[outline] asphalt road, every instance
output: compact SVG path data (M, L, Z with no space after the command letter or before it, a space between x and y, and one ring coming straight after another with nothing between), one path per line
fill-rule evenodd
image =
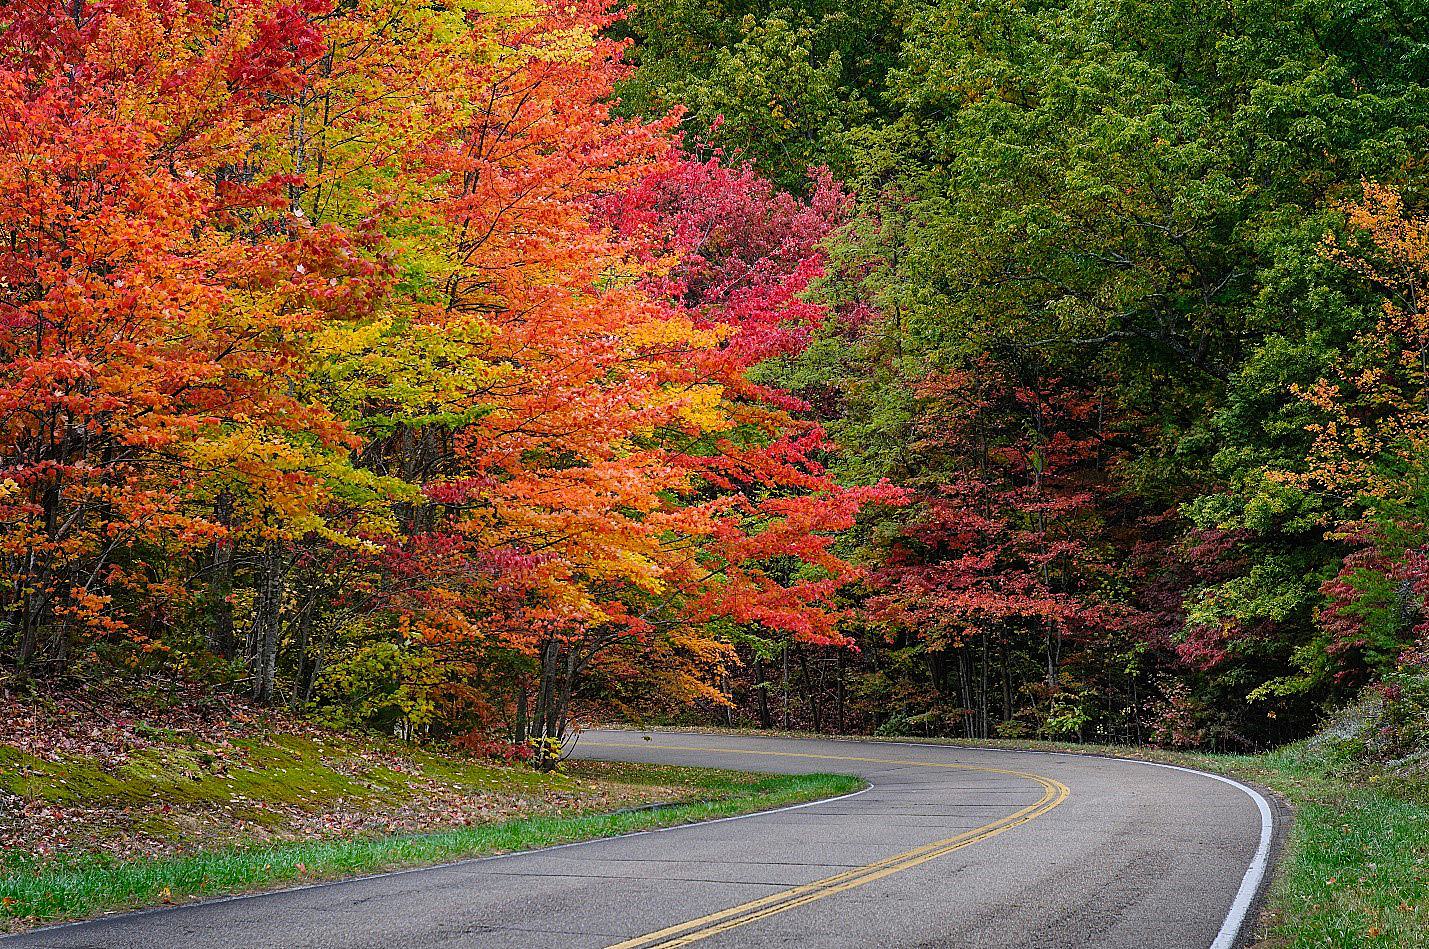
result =
M872 787L855 795L791 809L420 870L139 913L42 930L4 942L5 948L360 947L528 947L649 949L657 946L960 947L1224 949L1245 943L1267 852L1274 849L1270 808L1253 790L1200 773L1106 758L882 743L661 733L587 732L576 751L579 756L780 772L835 772L861 775Z

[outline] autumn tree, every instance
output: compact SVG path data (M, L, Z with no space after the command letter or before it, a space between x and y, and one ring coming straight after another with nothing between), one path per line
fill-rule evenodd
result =
M264 106L291 86L318 46L300 8L241 3L222 18L205 8L68 4L33 1L11 6L0 34L0 175L7 197L0 219L6 249L0 260L0 406L0 467L6 651L21 668L63 663L79 651L139 646L124 662L170 646L178 602L186 597L184 562L227 534L216 479L295 520L312 519L322 489L314 465L342 457L344 434L327 412L294 393L306 337L338 304L333 286L357 275L342 253L342 238L289 217L278 180L242 173L252 136L282 118Z
M1087 397L1057 378L1021 381L988 364L930 376L918 389L920 439L909 447L923 457L919 513L890 544L882 566L873 575L868 606L872 628L926 667L932 694L903 713L939 716L971 738L1035 727L1052 734L1088 735L1092 723L1120 728L1136 717L1136 709L1112 707L1103 670L1088 678L1084 669L1088 647L1106 651L1124 624L1127 611L1107 595L1113 571L1102 510L1106 485L1100 470L1116 453L1116 435L1104 397Z
M1422 189L1423 105L1415 76L1429 49L1392 4L1353 8L1318 1L1195 8L1164 1L1017 3L946 0L907 9L896 59L879 82L884 116L855 135L848 185L860 196L852 224L831 248L833 278L823 288L859 319L825 324L801 364L799 379L818 394L832 434L845 447L838 473L859 483L885 476L907 485L924 479L919 393L929 375L966 371L981 358L1016 380L1026 365L1040 365L1039 378L1071 380L1082 393L1105 392L1130 422L1103 488L1121 549L1222 549L1230 573L1203 564L1181 574L1180 607L1155 612L1184 620L1169 644L1180 668L1160 668L1197 709L1235 709L1237 722L1215 722L1217 731L1255 745L1305 731L1328 692L1254 693L1261 685L1298 674L1296 653L1314 641L1321 584L1345 550L1324 537L1325 498L1270 479L1272 470L1297 470L1310 444L1315 407L1290 393L1328 375L1378 317L1374 293L1320 252L1324 235L1344 227L1336 205L1369 178ZM901 652L882 650L868 659L870 681L918 691L919 666L897 666ZM1128 564L1108 591L1130 605L1171 595ZM879 557L884 533L902 527L896 516L860 532L864 550ZM1126 644L1110 635L1104 653L1110 669ZM873 697L874 725L887 718Z
M1296 391L1316 414L1307 427L1313 438L1304 467L1271 474L1289 492L1316 496L1327 537L1348 551L1336 573L1319 588L1327 602L1318 613L1320 636L1297 656L1298 668L1274 687L1289 688L1328 681L1341 691L1387 673L1425 647L1425 621L1427 544L1425 512L1429 497L1425 463L1429 456L1429 419L1424 408L1429 390L1429 320L1420 305L1429 275L1429 226L1393 188L1366 184L1362 199L1344 205L1350 230L1345 238L1328 237L1324 255L1360 276L1380 299L1381 314L1373 327L1356 339L1338 371Z
M716 699L731 623L837 642L832 594L853 572L829 547L869 493L840 490L817 459L828 447L790 398L752 377L757 364L798 351L818 314L799 298L819 269L817 245L846 200L826 179L808 204L781 196L755 174L681 159L670 116L641 121L612 114L613 87L630 73L603 4L421 7L381 0L333 6L236 1L219 5L21 6L5 26L1 179L17 198L4 209L3 475L8 656L27 670L104 655L185 674L235 677L261 702L315 703L330 719L412 732L510 724L516 736L563 734L577 681L595 663L617 671L639 655L659 669L667 695ZM709 227L730 212L745 222L720 236Z

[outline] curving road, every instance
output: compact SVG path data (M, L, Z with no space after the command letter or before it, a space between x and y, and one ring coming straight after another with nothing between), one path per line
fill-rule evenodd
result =
M439 867L114 917L34 932L5 942L6 948L297 947L610 947L648 949L682 946L961 947L1223 949L1245 944L1273 834L1272 811L1255 791L1224 779L1171 767L1096 757L854 741L588 731L576 750L579 756L788 773L817 771L858 774L872 785L861 793L801 807Z

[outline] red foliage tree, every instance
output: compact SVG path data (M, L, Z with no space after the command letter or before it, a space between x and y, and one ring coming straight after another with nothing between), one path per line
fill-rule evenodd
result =
M917 516L890 544L884 562L871 577L870 619L893 641L910 643L927 664L932 687L954 703L952 716L969 735L988 735L990 710L1000 689L1001 720L1011 723L1024 697L1012 695L1010 664L1040 654L1043 684L1025 698L1044 707L1041 720L1053 722L1053 731L1081 733L1086 687L1063 673L1076 646L1105 637L1123 621L1123 612L1103 593L1112 573L1096 501L1109 444L1100 401L1056 380L1021 385L986 363L972 369L931 376L920 386L919 451L936 473L928 476Z

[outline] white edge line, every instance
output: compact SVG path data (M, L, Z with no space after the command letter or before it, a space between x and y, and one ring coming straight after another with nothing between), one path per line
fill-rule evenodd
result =
M1220 930L1210 949L1233 949L1247 915L1260 889L1268 864L1274 829L1273 813L1264 796L1254 789L1240 782L1223 776L1175 765L1153 762L1141 762L1154 766L1203 776L1238 788L1254 801L1259 811L1261 820L1261 832L1258 845Z
M247 893L235 894L143 909L111 912L90 918L41 927L11 934L0 934L0 941L105 921L113 921L171 912L187 908L275 896L308 890L411 874L452 868L470 864L499 860L657 833L702 827L714 824L780 813L846 800L874 790L872 782L865 782L867 786L855 792L793 805L704 820L698 820L547 846L438 863Z
M779 736L739 735L728 737L782 740L840 741L873 746L884 745L918 748L946 748L965 751L1046 755L1073 758L1095 758L1146 765L1179 771L1208 778L1237 788L1249 796L1256 805L1261 819L1261 831L1258 845L1234 898L1228 913L1209 949L1231 949L1235 946L1246 917L1258 894L1268 866L1274 831L1273 811L1263 795L1251 787L1233 779L1212 773L1182 766L1090 752L1061 752L1029 749L993 748L967 744L881 740L864 740L856 736L823 736L800 739L783 739ZM712 737L725 737L717 733L668 731L648 732L641 730L614 728L610 731L643 732L647 734L679 734Z
M1251 798L1259 812L1261 827L1259 841L1226 917L1209 949L1234 949L1247 915L1259 893L1269 862L1274 833L1273 811L1264 796L1249 786L1230 778L1201 770L1159 762L1094 753L989 748L972 745L908 742L868 742L867 744L897 744L904 747L944 747L976 751L1047 755L1074 758L1092 757L1145 765L1178 771L1211 779L1235 787Z

